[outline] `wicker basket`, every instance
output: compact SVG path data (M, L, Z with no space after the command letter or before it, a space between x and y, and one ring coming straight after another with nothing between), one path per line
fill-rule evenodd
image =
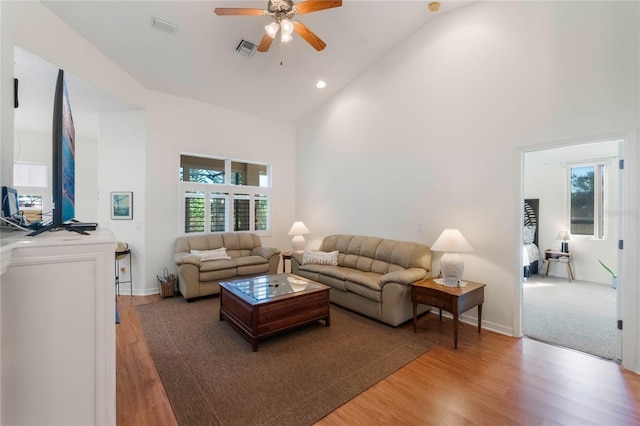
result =
M164 272L162 276L157 276L159 291L161 298L169 297L173 297L175 289L176 281L176 276L173 274L169 274L167 268L164 268Z

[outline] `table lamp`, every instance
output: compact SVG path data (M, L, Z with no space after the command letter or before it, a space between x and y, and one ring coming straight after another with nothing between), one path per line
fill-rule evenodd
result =
M568 244L568 240L572 239L571 238L569 231L564 230L559 232L556 238L557 240L561 240L561 252L566 253L570 252L569 251Z
M468 252L472 252L473 249L458 229L447 228L441 234L431 247L431 250L445 252L440 261L440 270L446 286L458 286L463 274L464 268L464 264L462 258L459 253Z
M295 221L287 235L293 235L292 241L292 245L293 251L301 251L305 249L305 240L303 235L311 233L307 227L306 227L302 221Z

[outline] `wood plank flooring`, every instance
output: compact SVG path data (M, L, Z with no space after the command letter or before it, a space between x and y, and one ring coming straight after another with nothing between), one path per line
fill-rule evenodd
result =
M527 339L517 339L484 330L479 334L473 325L461 324L457 351L453 349L452 320L445 318L439 323L437 315L429 314L419 319L418 332L439 342L438 346L404 367L319 421L318 426L372 425L640 425L640 376L624 370L618 364L573 351L559 348ZM139 304L158 302L160 296L119 296L121 324L116 327L117 425L178 425L145 343L135 306Z

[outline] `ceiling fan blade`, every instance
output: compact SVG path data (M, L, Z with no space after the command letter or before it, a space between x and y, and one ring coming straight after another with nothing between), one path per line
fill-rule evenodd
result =
M267 33L265 33L257 49L258 52L266 52L268 51L273 40Z
M265 15L266 11L262 9L246 8L215 8L214 13L218 15L239 15L260 16Z
M303 24L297 21L293 21L294 27L294 31L305 40L318 51L322 50L326 47L326 43L322 40L314 33L310 30Z
M342 0L308 0L303 2L297 3L294 7L298 14L305 14L327 9L332 8L338 7L342 6Z

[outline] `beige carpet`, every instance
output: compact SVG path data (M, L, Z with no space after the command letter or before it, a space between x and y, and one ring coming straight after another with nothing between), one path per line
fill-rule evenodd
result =
M187 303L180 296L137 307L150 351L180 425L310 425L412 360L434 347L436 343L419 333L414 335L410 322L393 328L331 304L331 327L326 327L322 321L266 339L260 343L258 352L252 352L250 343L228 324L219 320L219 297Z
M616 307L616 290L609 285L575 280L570 282L566 279L554 277L543 278L538 275L532 275L524 285L523 308L523 331L526 336L543 342L576 350L610 360L616 359L616 338L617 330Z

